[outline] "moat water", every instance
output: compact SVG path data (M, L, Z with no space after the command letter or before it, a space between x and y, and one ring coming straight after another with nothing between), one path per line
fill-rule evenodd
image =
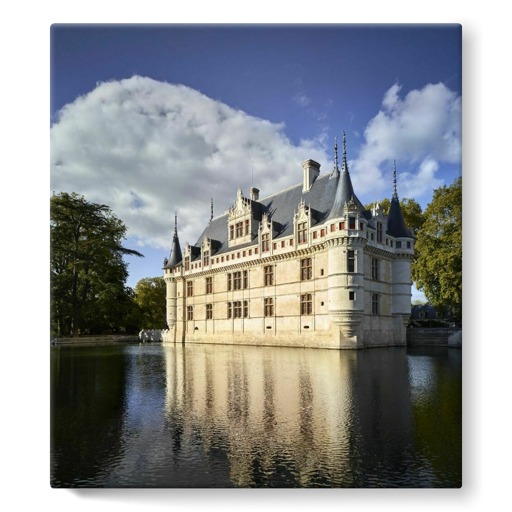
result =
M462 486L462 382L461 349L417 349L393 348L358 351L340 351L260 347L135 345L51 347L51 459L50 482L53 487L448 487Z

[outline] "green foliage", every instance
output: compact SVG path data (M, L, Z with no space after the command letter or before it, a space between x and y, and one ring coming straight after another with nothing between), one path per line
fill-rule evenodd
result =
M52 196L50 207L51 253L50 257L51 273L51 323L53 332L62 336L88 333L113 332L125 329L124 322L133 307L133 292L124 285L128 276L127 265L122 258L126 254L142 256L139 252L123 247L121 242L125 239L126 228L120 219L116 218L108 206L89 202L82 196L75 194L61 193Z
M167 328L166 321L166 285L163 277L155 277L151 278L144 278L138 281L135 288L135 301L139 308L141 316L141 327L147 329L160 329Z
M416 247L417 256L412 266L412 277L418 288L424 292L428 300L441 312L450 312L454 319L460 320L462 315L462 178L458 178L450 187L444 186L434 191L433 199L424 212L424 224L417 234Z

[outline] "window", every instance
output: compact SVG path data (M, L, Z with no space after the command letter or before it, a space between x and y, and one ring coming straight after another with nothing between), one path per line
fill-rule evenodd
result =
M339 223L339 228L340 230L344 230L345 228L345 222L343 221Z
M248 289L248 271L246 270L242 272L241 271L235 272L231 274L227 274L227 285L228 291L233 290Z
M249 316L248 313L248 301L244 301L243 304L243 317L246 318Z
M356 228L356 218L351 216L349 218L349 229L353 229L352 230Z
M243 222L239 222L237 223L236 224L236 237L242 237L243 235L244 224Z
M207 277L206 280L206 294L210 294L213 293L213 286L212 277Z
M245 235L248 235L249 233L249 231L250 223L248 219L246 220L245 221Z
M206 304L206 319L208 320L213 318L213 308L212 304Z
M352 250L348 250L347 253L347 272L350 273L354 273L355 271L355 252Z
M229 302L227 304L227 317L228 319L232 318L232 304L233 303Z
M209 251L204 251L203 254L203 266L208 266L210 262L210 255Z
M360 230L364 230L364 223L360 223Z
M411 243L409 240L407 243L407 248L410 249L411 247Z
M193 306L187 306L187 320L193 320Z
M188 281L187 284L187 297L189 297L193 296L193 283L192 281Z
M185 259L185 265L184 263L185 269L185 271L188 271L190 268L190 259L191 258L187 257Z
M396 248L399 249L402 247L402 243L401 241L397 241L396 244Z
M335 224L331 224L330 227L330 231L333 232L335 231Z
M265 286L269 286L273 285L273 276L274 278L273 269L274 271L273 266L265 266L264 269L264 284Z
M273 248L275 251L277 247L277 243L274 242L273 244Z
M380 307L379 294L374 293L373 295L372 293L372 314L375 315L379 315L380 313Z
M264 316L266 317L270 317L274 315L274 309L273 298L265 298L264 301Z
M315 231L313 233L313 239L317 239L318 233L319 232Z
M281 243L281 248L284 248L285 247L285 243L284 239Z
M382 238L383 232L382 227L382 223L378 222L377 223L377 241L378 243L382 243Z
M270 234L268 233L264 234L263 233L261 239L262 241L262 252L264 252L269 251L270 247L270 243L269 240Z
M320 236L323 237L325 236L325 229L321 229Z
M302 294L301 297L301 315L311 315L312 313L312 294Z
M305 258L301 260L301 281L313 279L312 278L312 259L310 258Z
M349 291L349 300L354 301L355 299L355 292L353 291Z
M298 243L306 243L307 241L307 222L300 222L302 223L298 223L297 230L298 228Z
M242 302L240 301L235 301L233 304L233 314L234 318L241 318L242 316Z
M379 260L376 258L372 258L371 263L371 275L373 280L379 280Z
M241 272L239 271L234 273L233 274L233 289L236 290L242 289L241 288Z
M234 238L234 225L230 225L230 240L233 240Z

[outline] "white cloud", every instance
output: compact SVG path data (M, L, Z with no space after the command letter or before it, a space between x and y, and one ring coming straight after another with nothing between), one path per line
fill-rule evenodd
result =
M272 123L252 116L211 99L188 87L159 82L148 78L133 77L125 80L101 83L91 92L63 108L56 123L51 127L51 189L57 191L74 191L84 195L88 200L108 204L114 212L128 227L128 235L137 239L140 245L146 244L169 250L175 210L179 211L180 241L195 243L210 216L210 197L214 198L215 216L231 206L239 185L247 195L252 178L262 197L301 181L301 162L308 157L321 162L329 161L321 140L303 141L295 147L284 134L284 125Z
M402 196L417 197L442 184L442 180L436 178L435 173L441 163L452 164L459 164L461 160L461 97L441 83L425 85L421 90L412 90L402 100L399 95L402 86L395 84L383 95L382 108L366 127L364 135L365 140L360 149L358 157L352 163L351 167L356 190L363 193L371 190L375 194L381 194L389 191L391 182L389 176L384 179L382 169L386 167L392 169L391 161L397 160L399 191ZM399 169L407 169L404 173Z

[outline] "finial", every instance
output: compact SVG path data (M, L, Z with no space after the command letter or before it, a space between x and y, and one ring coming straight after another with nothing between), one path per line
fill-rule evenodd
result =
M338 152L337 137L335 137L334 154L334 171L337 172L339 171L338 162Z
M346 133L344 129L343 131L343 160L342 164L343 170L344 172L348 172L348 167L346 159Z
M175 210L175 223L174 232L176 236L177 234L177 213Z
M214 215L213 210L214 212L213 207L213 198L211 198L211 214L210 221L212 220Z
M396 171L396 160L394 160L393 180L393 196L396 198L398 198L397 192L397 188Z

